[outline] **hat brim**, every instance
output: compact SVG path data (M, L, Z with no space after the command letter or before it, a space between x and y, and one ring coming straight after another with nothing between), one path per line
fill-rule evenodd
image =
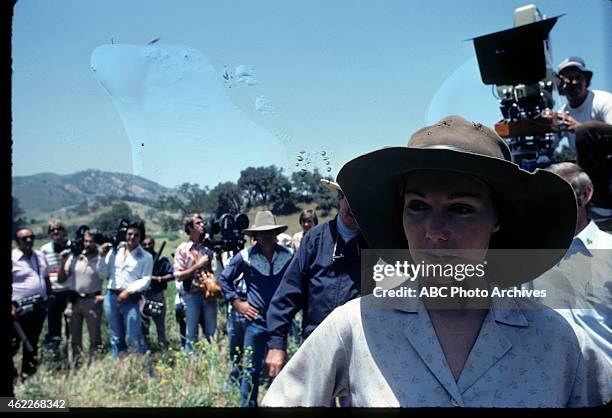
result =
M263 232L274 231L276 235L277 235L284 232L288 229L288 226L284 225L263 225L263 226L245 229L241 232L244 234L251 235L258 232Z
M326 188L330 191L335 193L340 192L342 192L341 186L338 183L324 179L322 179L321 182L325 188Z
M573 238L577 213L575 197L570 185L555 174L541 170L531 173L521 169L515 164L502 159L472 153L441 149L420 149L404 147L391 147L365 154L350 161L343 166L337 177L366 240L373 249L408 249L402 222L403 210L403 201L400 195L399 185L408 173L417 170L440 170L472 175L485 181L493 190L499 206L500 230L492 235L489 249L517 249L521 250L540 249L547 251L525 251L521 254L527 259L518 261L509 270L507 261L492 262L488 259L488 272L497 284L510 286L532 280L551 268L563 257Z

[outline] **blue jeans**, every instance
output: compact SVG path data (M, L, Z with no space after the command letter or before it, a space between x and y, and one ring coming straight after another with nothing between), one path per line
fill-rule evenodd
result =
M259 379L267 350L266 346L268 337L267 328L249 321L245 331L244 340L244 352L246 373L243 375L240 387L241 398L240 407L256 407L258 393Z
M230 357L230 383L239 383L240 376L242 372L242 359L244 344L245 333L249 322L243 315L239 313L229 304L228 309L227 332L229 341Z
M193 351L192 344L198 341L199 327L200 322L204 321L204 334L207 341L210 342L216 331L217 311L217 300L210 301L205 299L200 291L195 293L186 293L183 298L186 306L186 335L187 343L184 349L188 352Z
M113 359L117 359L120 352L124 352L128 351L128 345L130 352L145 353L145 348L142 343L141 326L141 322L139 306L139 302L131 298L121 303L117 303L117 295L109 290L105 296L104 305L104 309L108 320L111 337L111 350ZM126 333L127 335L127 346L126 343Z

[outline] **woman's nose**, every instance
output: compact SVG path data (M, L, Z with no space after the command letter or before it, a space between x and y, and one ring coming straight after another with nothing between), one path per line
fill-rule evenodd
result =
M427 222L426 229L426 238L433 242L441 242L448 241L450 237L450 231L447 224L445 217L441 214L432 213Z

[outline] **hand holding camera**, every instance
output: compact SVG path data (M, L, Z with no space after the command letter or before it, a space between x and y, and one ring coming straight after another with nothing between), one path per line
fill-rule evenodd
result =
M105 244L100 245L99 249L100 253L102 256L106 256L112 247L112 244L109 242L103 243Z

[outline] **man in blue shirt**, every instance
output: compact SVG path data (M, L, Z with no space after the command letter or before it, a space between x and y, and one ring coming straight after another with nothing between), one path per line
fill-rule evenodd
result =
M257 241L253 247L243 250L234 256L221 275L220 280L225 300L238 313L244 316L248 321L245 331L244 339L245 367L246 372L243 376L240 383L241 400L240 407L256 407L260 374L265 356L268 333L266 321L266 313L271 300L292 258L292 251L277 244L277 235L285 231L288 226L276 224L273 214L269 211L261 211L256 213L255 226L244 230L243 233L251 236ZM240 290L235 288L235 281L242 273L246 287L246 300L240 299ZM238 352L236 356L231 352L232 369L237 368L241 360L242 352Z
M288 330L292 319L297 312L304 308L302 327L303 338L307 338L332 310L361 295L360 258L361 250L368 247L359 230L358 224L342 191L337 183L326 180L321 180L328 189L338 194L339 206L338 216L329 222L314 227L303 238L299 248L271 302L267 317L270 336L266 361L270 377L275 377L280 371L286 356Z

